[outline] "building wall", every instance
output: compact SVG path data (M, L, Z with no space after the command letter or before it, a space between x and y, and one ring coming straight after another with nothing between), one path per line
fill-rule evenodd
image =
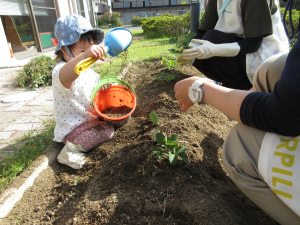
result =
M27 8L26 4L22 5L15 4L15 1L11 0L9 1L2 1L0 11L0 47L1 51L0 58L1 62L8 62L11 58L10 50L7 43L9 38L8 35L10 35L10 39L18 37L20 39L21 34L9 32L5 29L7 32L6 34L4 30L3 23L7 25L10 21L9 19L2 21L1 19L8 17L11 19L12 16L19 16L27 15L27 19L31 21L30 28L32 33L30 37L34 37L34 40L25 40L23 36L22 42L15 41L13 46L14 54L15 58L19 59L32 56L32 54L35 54L40 51L48 50L55 47L51 41L50 45L45 45L45 41L42 37L53 33L52 25L54 27L56 21L59 17L63 17L72 14L78 14L76 2L80 0L54 0L55 6L54 10L57 10L50 15L56 14L57 18L55 17L53 21L47 20L50 26L41 26L47 23L41 23L41 13L46 13L51 12L43 6L39 8L41 2L35 1L35 5L33 5L33 11L38 13L34 16L38 16L36 24L32 21L37 17L30 17ZM85 14L87 19L94 23L94 19L89 17L94 15L87 9L91 7L91 0L83 0ZM19 8L15 6L23 7L20 14L17 13ZM32 0L25 0L30 2ZM90 7L87 7L89 3ZM25 25L28 24L24 22ZM18 31L15 29L16 33ZM50 28L47 30L46 28Z
M68 0L58 0L60 1L56 1L56 3L58 6L59 11L58 15L60 15L60 17L64 17L70 14L70 8L68 7L72 7L70 5L70 1ZM72 13L72 10L71 11Z
M7 41L4 30L1 19L0 17L0 46L1 52L0 57L0 61L4 63L9 61L11 59L11 55L8 47Z

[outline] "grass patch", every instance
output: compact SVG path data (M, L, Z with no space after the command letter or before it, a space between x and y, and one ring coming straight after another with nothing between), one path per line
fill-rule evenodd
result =
M140 38L138 39L134 39L130 47L125 51L108 63L104 63L96 64L93 68L95 72L99 73L100 77L103 78L111 76L115 76L122 71L123 68L130 62L136 62L156 60L160 60L164 57L167 58L171 58L174 56L168 50L173 46L168 43L169 38L164 38L150 39ZM109 55L104 58L109 59ZM141 34L140 32L136 34Z
M48 146L54 143L52 140L54 135L54 129L55 123L53 119L43 121L46 127L43 132L37 134L37 131L28 132L27 134L20 138L16 139L14 143L16 147L13 149L14 153L13 154L5 155L4 159L0 163L0 192L2 192L8 184L12 181L19 175L27 168L29 167L32 162L46 150Z

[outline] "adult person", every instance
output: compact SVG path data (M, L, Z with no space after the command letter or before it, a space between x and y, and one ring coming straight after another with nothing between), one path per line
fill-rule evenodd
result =
M278 0L209 0L203 17L196 36L191 40L192 49L184 50L182 55L183 59L194 60L193 65L196 68L206 76L223 84L223 86L237 89L248 90L252 87L254 73L261 62L273 55L280 53L288 53L289 49L289 43L281 19Z
M259 207L281 224L300 224L300 162L300 106L298 102L300 98L300 47L299 32L297 41L290 53L275 55L264 61L258 68L254 76L253 91L231 89L218 85L206 78L193 77L177 82L174 88L176 97L179 105L184 112L196 103L207 103L239 122L231 130L223 145L223 160L227 173L240 190L254 202Z

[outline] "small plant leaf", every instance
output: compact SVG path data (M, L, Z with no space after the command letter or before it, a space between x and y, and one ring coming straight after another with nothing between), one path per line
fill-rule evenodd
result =
M174 153L176 154L181 153L186 151L188 149L184 146L176 146L178 147L174 148Z
M156 137L156 141L162 146L165 146L166 144L166 139L164 135L165 134L159 133L157 133L155 137Z
M158 147L153 147L151 150L154 152L162 152L162 149Z
M158 159L160 159L162 156L162 152L157 152L156 157Z
M160 131L159 129L158 129L154 131L154 139L156 142L156 134L161 132Z
M178 143L176 142L168 142L167 145L166 145L168 149L173 149L178 146Z
M171 141L172 141L172 142L177 140L178 138L178 134L171 134L170 136L169 134L167 138L168 142Z
M187 38L190 38L197 35L197 33L193 32L191 34L190 32L187 36L189 37Z
M154 124L158 127L159 127L159 118L155 110L151 111L149 115Z
M178 160L178 156L174 154L171 152L169 152L169 160L171 165L175 165L176 164Z
M186 163L188 163L188 157L186 153L184 152L180 152L182 153L178 153L178 156L182 158L182 160Z
M165 150L163 150L162 153L168 156L169 156L169 153L171 153Z

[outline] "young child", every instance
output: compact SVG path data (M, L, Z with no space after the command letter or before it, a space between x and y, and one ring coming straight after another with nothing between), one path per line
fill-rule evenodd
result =
M99 120L98 116L91 103L91 95L93 90L99 82L99 75L90 69L78 76L74 71L75 65L86 58L93 57L104 61L104 47L100 45L104 38L104 33L99 29L93 28L87 19L81 16L73 14L59 19L56 24L54 32L58 43L55 52L58 61L60 61L53 70L52 75L52 84L54 99L55 120L56 124L54 134L54 141L66 143L64 147L57 158L58 162L69 166L75 169L81 169L86 161L85 154L86 152L112 137L114 133L114 129L111 125ZM100 91L109 89L112 84L108 84L101 87Z

